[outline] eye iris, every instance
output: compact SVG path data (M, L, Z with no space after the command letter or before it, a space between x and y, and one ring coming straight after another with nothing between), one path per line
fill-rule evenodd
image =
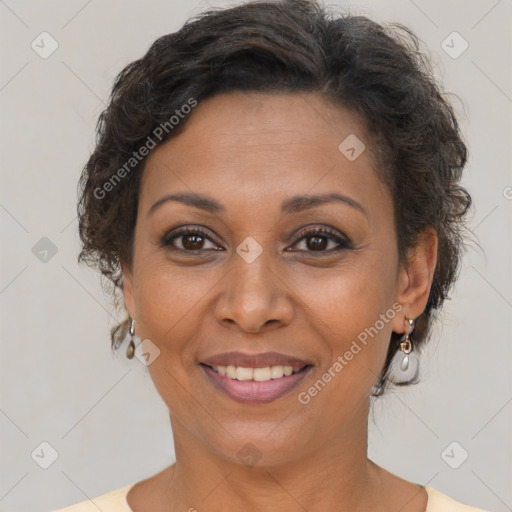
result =
M316 250L322 250L326 248L328 242L326 237L316 235L318 236L311 236L307 238L307 242L308 249L315 251Z
M187 249L194 250L200 249L203 243L204 243L204 239L203 236L195 234L191 234L187 235L183 235L183 247Z

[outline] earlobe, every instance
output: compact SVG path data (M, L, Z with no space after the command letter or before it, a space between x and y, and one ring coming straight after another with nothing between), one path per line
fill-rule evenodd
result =
M124 299L125 305L131 318L135 318L135 309L133 293L133 282L132 275L129 269L123 265L121 266L122 272L122 291Z
M437 261L437 254L438 240L436 231L432 227L426 226L419 235L418 242L416 246L412 248L409 256L407 265L404 264L400 271L397 290L398 294L396 299L402 306L404 313L407 317L415 318L419 317L426 307L432 284ZM393 325L393 330L398 333L404 333L404 325L403 318L395 317L396 325Z

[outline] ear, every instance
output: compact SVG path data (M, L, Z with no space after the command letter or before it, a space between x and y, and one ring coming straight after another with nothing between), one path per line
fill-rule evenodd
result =
M133 278L131 270L128 265L122 264L121 265L122 274L123 278L122 285L122 289L125 305L131 318L135 319L135 304L133 290Z
M405 262L400 266L397 284L397 292L396 301L402 305L402 310L400 315L396 315L392 322L393 331L401 334L406 332L407 328L405 317L412 318L417 318L424 310L426 306L430 292L437 261L438 238L436 231L432 227L428 226L420 232L417 245L409 251L407 264Z

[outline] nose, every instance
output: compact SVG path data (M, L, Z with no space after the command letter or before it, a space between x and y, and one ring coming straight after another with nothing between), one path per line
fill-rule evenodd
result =
M219 284L222 288L215 305L215 316L218 322L225 326L236 324L242 331L250 333L257 333L290 324L294 314L292 292L277 269L270 262L270 251L264 251L257 259L249 263L237 254L233 255L231 267Z

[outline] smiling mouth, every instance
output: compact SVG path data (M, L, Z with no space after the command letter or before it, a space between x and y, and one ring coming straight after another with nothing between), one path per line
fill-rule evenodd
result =
M209 383L217 390L234 401L248 405L260 405L269 403L287 395L312 371L313 365L309 364L295 367L279 365L253 368L248 367L209 365L199 363Z
M207 365L201 362L201 365L209 368L218 374L232 380L245 381L264 382L291 376L292 375L304 371L313 366L309 364L299 367L294 367L286 365L280 365L261 367L256 368L231 365L226 366L218 365Z

